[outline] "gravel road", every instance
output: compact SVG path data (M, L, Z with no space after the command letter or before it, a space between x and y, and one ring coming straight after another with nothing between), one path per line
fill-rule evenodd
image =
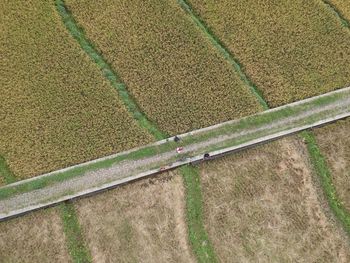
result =
M29 211L35 208L43 207L56 202L61 201L74 195L79 195L83 193L88 193L90 188L92 192L100 187L104 188L107 184L111 185L116 184L122 179L126 180L133 177L144 173L146 175L156 172L158 167L170 167L175 159L180 159L184 155L194 157L199 154L203 156L206 147L221 144L233 139L239 140L250 135L257 133L262 137L275 133L302 126L303 121L322 114L322 118L331 118L338 115L350 113L350 98L346 97L325 106L315 106L300 114L275 121L253 128L249 128L228 134L210 138L205 141L191 144L186 146L182 154L178 154L174 149L170 151L157 155L142 159L124 161L110 167L99 169L95 171L89 171L82 175L62 182L59 182L44 188L17 195L0 201L0 220L19 213ZM178 163L179 165L191 162L191 158ZM315 122L319 121L323 119L316 119ZM259 139L259 137L254 137L254 140ZM195 133L200 135L200 132Z

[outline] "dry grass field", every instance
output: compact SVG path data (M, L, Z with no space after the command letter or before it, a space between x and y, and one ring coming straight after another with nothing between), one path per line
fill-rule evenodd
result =
M234 1L226 0L217 1L213 0L189 0L194 10L205 22L213 32L242 64L246 73L263 93L264 97L272 107L298 100L350 85L350 66L350 30L342 25L340 20L322 1L316 0L303 1L305 0L286 1L266 0L262 1L250 0L238 0ZM338 1L347 5L344 1Z
M56 11L54 1L29 0L31 1L7 0L0 3L0 88L1 92L0 115L0 155L4 156L12 171L19 177L27 177L31 176L132 147L150 141L150 136L143 131L126 111L115 90L105 82L102 74L67 31Z
M66 241L64 236L62 223L59 215L57 209L49 209L35 212L13 220L4 222L0 222L0 263L31 263L35 262L46 263L44 262L50 263L55 262L59 263L64 262L71 262L71 260L66 247Z
M346 208L350 213L350 143L350 139L349 135L350 125L350 119L345 119L347 120L337 122L336 124L329 125L315 130L317 141L322 154L325 156L329 169L330 167L332 178L333 184L335 185L339 198L343 203Z
M92 255L94 262L116 262L117 257L119 262L195 262L187 240L187 228L184 211L185 207L184 192L182 177L173 172L166 174L133 183L90 198L79 200L75 205L84 236Z
M309 164L305 145L298 138L288 138L235 155L201 165L202 187L203 192L205 225L212 243L221 262L322 262L326 263L335 262L350 262L350 244L338 225L329 217L330 213L317 182L317 177L313 174Z
M260 108L258 102L239 78L237 74L201 31L197 27L179 6L176 0L152 0L148 1L106 0L99 1L77 0L67 0L66 4L79 24L83 27L88 37L96 46L117 72L147 116L157 124L161 130L174 134L206 126L255 112Z

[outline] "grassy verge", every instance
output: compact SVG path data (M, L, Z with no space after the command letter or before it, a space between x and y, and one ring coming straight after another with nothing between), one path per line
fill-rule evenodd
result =
M264 109L270 109L267 103L262 96L262 94L260 91L248 77L244 72L242 65L239 62L233 55L215 35L209 28L204 21L202 21L199 17L195 15L189 3L185 0L177 0L180 5L189 15L196 24L209 39L216 48L233 67L238 74L240 78L246 85L257 99L263 108Z
M118 91L119 95L127 109L133 116L138 122L140 126L144 128L150 133L157 139L161 139L167 136L166 134L158 130L156 126L147 119L147 118L139 108L136 103L132 97L129 93L124 83L120 79L120 78L100 53L96 49L92 43L86 37L82 28L78 26L78 25L71 14L66 7L63 0L55 0L56 7L59 14L61 15L63 22L70 33L77 41L81 47L98 66L102 72L104 76L117 91Z
M74 263L83 263L92 262L91 256L88 250L85 245L81 232L81 228L73 205L69 203L65 203L60 206L61 212L61 216L63 221L64 231L67 239L68 249Z
M16 177L14 175L10 170L6 162L5 158L4 158L0 156L0 178L1 176L4 180L6 184L8 184L16 182Z
M300 134L306 142L310 157L315 170L320 178L321 183L329 204L333 212L336 217L342 224L344 228L348 235L350 235L350 215L342 204L337 195L336 190L332 182L331 174L329 169L326 163L326 161L319 148L317 144L315 136L310 132L304 132Z
M183 177L186 190L186 214L188 225L189 235L189 239L192 246L194 252L199 262L218 262L213 248L209 240L208 235L204 227L203 218L203 204L201 187L199 174L198 169L192 166L184 166L180 168Z

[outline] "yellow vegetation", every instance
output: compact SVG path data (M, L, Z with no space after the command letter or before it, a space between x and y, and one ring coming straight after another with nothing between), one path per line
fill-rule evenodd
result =
M220 1L212 0L189 0L195 10L215 34L242 64L246 73L263 93L264 97L272 107L295 101L350 85L350 30L342 25L340 19L320 0L295 0L291 1L269 0L260 1L252 0L224 0ZM338 2L347 2L339 0Z
M66 3L76 20L84 29L88 38L94 43L120 76L146 115L157 124L161 130L174 134L206 126L255 112L260 108L258 101L240 79L232 67L222 56L183 10L179 6L176 0L137 0L133 1L123 0L104 0L100 1L78 0L68 0Z
M11 169L17 176L26 177L45 172L133 147L150 141L150 136L143 131L126 111L115 90L109 86L96 66L85 54L67 31L56 11L53 1L32 0L28 1L11 0L0 2L0 51L1 55L0 66L0 154L5 157Z
M335 7L345 19L349 22L350 18L350 2L345 0L323 0L329 3Z

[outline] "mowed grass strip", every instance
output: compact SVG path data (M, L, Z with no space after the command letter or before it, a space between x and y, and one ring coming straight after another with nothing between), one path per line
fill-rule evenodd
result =
M329 178L329 182L336 193L337 203L340 207L344 207L347 211L347 216L349 221L348 226L350 231L350 150L350 139L348 135L350 127L350 119L346 119L346 120L314 130L315 137L314 139L318 145L318 150L323 159L322 162L324 162L328 165L329 169L325 174Z
M197 167L191 166L185 166L180 168L186 188L186 212L189 235L189 239L191 243L193 250L196 255L198 262L212 262L210 263L218 262L217 257L213 248L209 240L208 235L204 227L203 214L203 201L202 194L199 171Z
M5 158L4 158L0 156L0 186L2 181L3 182L7 184L8 184L12 183L16 181L16 177L14 175L10 170L6 162Z
M217 160L201 164L200 169L204 206L204 218L205 226L220 262L326 262L348 262L350 258L350 253L348 240L345 234L332 217L321 187L318 176L314 173L308 157L306 145L296 138L292 137L268 144Z
M173 135L253 113L261 109L258 101L250 92L233 68L179 5L176 0L148 1L137 0L133 1L120 0L84 1L67 0L66 4L78 23L85 31L86 35L116 71L145 114L163 131Z
M60 205L61 216L63 223L63 228L67 241L67 246L72 259L74 263L85 263L92 262L92 257L91 259L90 251L86 248L85 241L83 238L80 224L77 217L76 211L72 203L67 202Z
M63 226L58 209L54 208L37 211L9 221L0 222L0 263L7 263L15 262L28 263L39 262L42 263L51 263L72 262L66 244L67 242L63 230Z
M175 262L196 262L187 239L187 229L185 213L185 191L181 176L175 171L122 186L93 197L81 199L74 203L80 223L94 262Z
M188 0L194 11L202 20L206 22L208 27L222 42L243 66L243 70L262 93L269 105L273 107L306 98L350 85L350 66L350 32L322 1L316 0L277 1L271 0L261 1L247 0L230 1L198 0Z
M32 0L23 2L16 0L14 1L2 1L0 5L0 48L2 56L0 63L0 89L1 93L0 114L0 154L6 158L7 164L17 178L29 177L46 172L134 147L152 141L151 136L139 127L124 107L115 89L107 83L99 69L84 52L66 29L53 1L44 1Z

